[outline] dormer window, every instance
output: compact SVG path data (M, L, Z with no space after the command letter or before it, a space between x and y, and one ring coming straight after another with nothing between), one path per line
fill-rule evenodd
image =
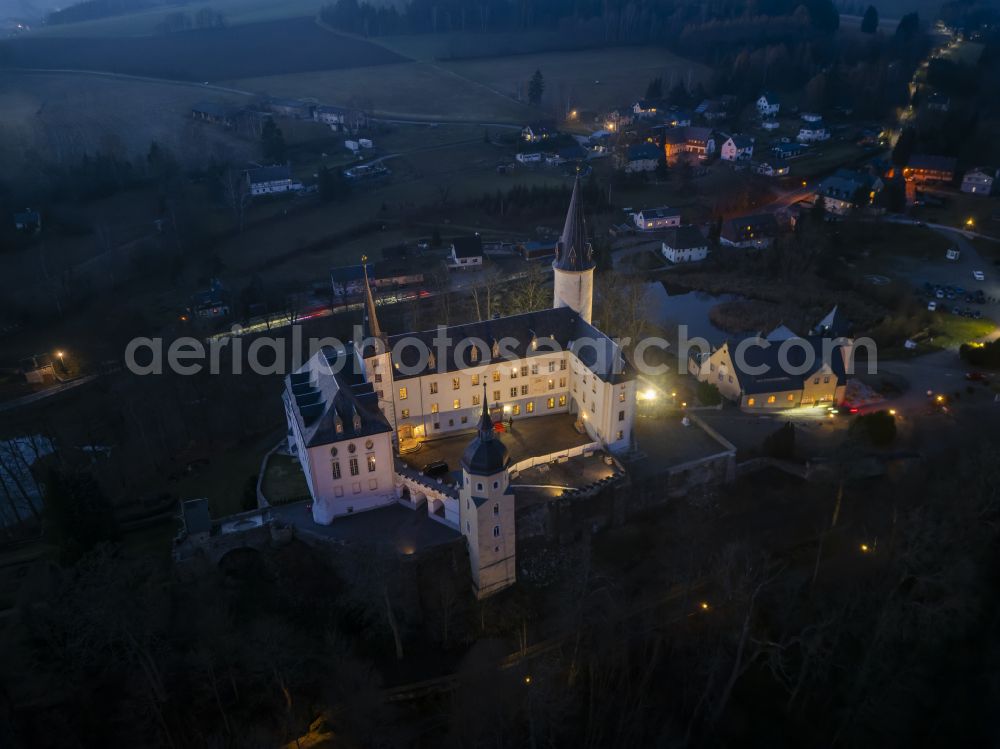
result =
M478 362L479 358L479 350L477 346L471 346L470 357L471 362Z
M433 351L429 351L428 356L428 369L432 370L436 369L436 357Z
M500 354L499 343L495 338L492 345L492 358L499 358Z

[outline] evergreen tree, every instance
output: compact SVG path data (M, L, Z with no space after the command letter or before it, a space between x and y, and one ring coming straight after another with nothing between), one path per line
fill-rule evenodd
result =
M545 85L543 76L540 71L536 69L529 82L528 89L528 99L531 104L536 106L540 104L543 96Z
M658 100L663 98L663 82L662 77L659 76L650 80L647 86L645 97L648 100Z
M96 479L89 473L68 473L52 470L45 487L45 501L44 508L47 533L60 550L60 560L64 563L73 563L100 543L117 539L117 528L113 511Z
M874 34L877 30L879 22L879 16L875 7L870 4L864 14L861 26L861 32L863 33Z
M287 149L283 134L281 130L272 118L268 118L263 125L261 137L262 154L264 159L271 163L282 163L286 160Z
M911 39L919 30L920 25L918 12L912 12L903 16L898 25L895 33L897 37L906 40Z

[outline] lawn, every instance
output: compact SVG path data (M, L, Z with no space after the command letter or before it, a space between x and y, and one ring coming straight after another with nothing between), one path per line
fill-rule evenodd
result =
M268 460L261 488L263 495L271 505L280 505L309 498L308 486L298 460L291 456L274 454Z
M383 65L403 61L403 57L385 48L356 37L335 34L318 26L312 17L273 20L268 22L144 37L121 37L112 43L100 38L69 38L23 37L0 43L0 54L11 67L35 69L63 69L100 71L177 80L198 81L285 74L309 71Z
M976 320L949 314L941 314L936 316L930 330L930 334L933 339L933 345L938 348L956 348L965 343L986 337L996 329L996 324L993 320L984 319Z

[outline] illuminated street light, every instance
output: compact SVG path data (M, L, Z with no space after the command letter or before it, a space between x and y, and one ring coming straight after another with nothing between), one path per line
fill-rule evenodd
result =
M969 217L966 221L965 223L967 227L973 227L975 223L975 222L973 217Z
M896 409L889 409L889 414L893 416L896 416L897 412Z
M526 685L530 685L532 681L532 677L529 675L530 676L525 676L523 680Z
M870 549L870 548L867 544L863 543L860 545L860 549L862 553L868 553Z
M699 605L701 609L701 610L706 611L710 608L708 603L704 601L702 601Z

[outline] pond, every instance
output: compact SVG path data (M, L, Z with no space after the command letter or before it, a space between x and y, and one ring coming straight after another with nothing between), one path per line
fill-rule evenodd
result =
M661 282L655 282L648 285L648 301L651 319L671 330L680 325L687 325L687 338L702 337L715 346L719 345L730 335L712 324L709 315L711 309L718 304L741 299L738 295L726 294L715 295L704 292L684 290L671 287Z

